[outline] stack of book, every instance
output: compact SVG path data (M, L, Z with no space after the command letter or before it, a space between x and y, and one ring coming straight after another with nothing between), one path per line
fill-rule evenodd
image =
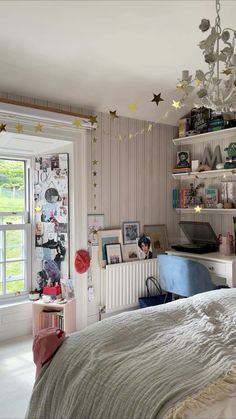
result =
M187 208L189 207L190 199L190 189L188 188L184 188L180 189L173 189L172 198L172 204L173 208Z
M64 314L62 310L54 309L46 309L46 308L42 311L40 312L39 321L39 328L41 329L51 327L58 327L62 329L64 329Z
M173 170L173 174L182 173L189 173L191 172L191 168L189 167L175 167Z

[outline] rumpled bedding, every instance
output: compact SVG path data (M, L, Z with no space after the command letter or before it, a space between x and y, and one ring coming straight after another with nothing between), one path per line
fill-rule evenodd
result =
M65 339L49 365L44 366L35 383L26 419L144 419L185 417L185 411L189 411L191 404L197 408L204 400L210 403L230 393L231 385L235 387L236 343L236 289L222 289L197 295L162 305L120 314L97 323Z

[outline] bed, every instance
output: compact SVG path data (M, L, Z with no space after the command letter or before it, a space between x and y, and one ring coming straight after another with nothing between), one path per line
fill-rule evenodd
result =
M45 365L35 383L26 417L28 419L86 419L100 419L205 418L234 418L236 409L236 289L223 289L204 293L162 305L120 314L93 325L66 338L50 363Z

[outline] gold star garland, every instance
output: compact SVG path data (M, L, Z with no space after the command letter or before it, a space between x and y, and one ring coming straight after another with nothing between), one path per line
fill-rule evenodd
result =
M91 182L93 191L92 196L92 201L93 211L96 212L97 210L97 185L98 187L97 167L99 162L96 158L96 146L98 139L96 136L96 128L94 127L92 132L91 133L91 148L92 156L91 175ZM116 112L115 110L114 112L114 118L118 116L115 115ZM97 119L96 122L97 124Z

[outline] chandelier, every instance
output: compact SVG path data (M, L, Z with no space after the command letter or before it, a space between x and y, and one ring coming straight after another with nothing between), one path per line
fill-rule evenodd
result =
M184 106L190 94L196 91L197 97L195 107L203 106L211 109L217 112L236 112L236 55L234 51L236 34L236 30L229 28L221 30L220 13L220 1L216 0L216 17L214 26L211 26L209 19L202 19L199 28L203 33L208 32L208 37L200 42L199 46L203 54L205 62L208 66L208 70L205 72L200 69L197 70L194 79L187 69L182 72L182 80L178 80L176 87L177 91L182 92L182 97L179 102L180 106Z

